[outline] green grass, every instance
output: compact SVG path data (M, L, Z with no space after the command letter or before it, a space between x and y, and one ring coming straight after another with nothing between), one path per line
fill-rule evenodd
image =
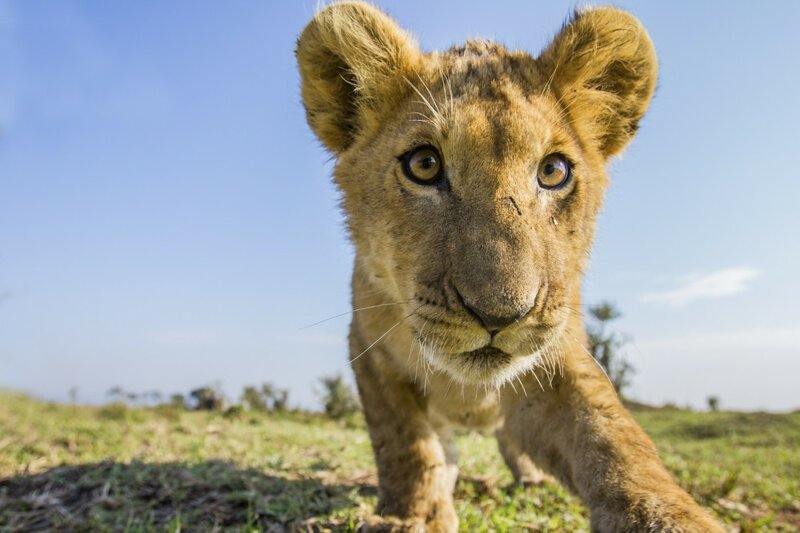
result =
M275 415L245 413L227 417L219 413L185 412L168 408L132 409L119 404L98 408L49 404L11 393L0 393L0 531L71 530L129 531L278 530L355 530L376 504L375 472L368 437L359 420L346 426L309 414ZM744 531L798 531L800 520L800 414L693 413L679 410L654 410L635 413L638 419L655 439L670 470L685 488L732 528ZM587 513L579 501L555 483L526 488L515 486L502 464L493 438L467 433L460 437L461 475L457 489L457 509L463 531L515 531L524 528L540 531L588 530Z

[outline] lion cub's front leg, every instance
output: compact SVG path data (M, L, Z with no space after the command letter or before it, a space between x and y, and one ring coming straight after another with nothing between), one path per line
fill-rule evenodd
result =
M527 398L509 394L503 398L507 437L538 465L542 466L580 496L590 508L592 532L610 532L668 531L673 532L722 532L721 526L682 489L675 483L659 458L654 444L621 404L612 386L583 350L579 348L571 351L566 348L563 377L555 380L552 387L545 385Z
M376 511L379 516L368 520L365 528L369 531L407 531L452 532L457 530L457 521L452 498L453 483L452 466L447 464L445 451L434 428L428 419L421 404L421 399L409 384L405 383L387 361L383 353L376 349L369 357L358 358L353 365L378 469L379 499ZM351 332L351 352L357 355L364 349L356 332Z
M520 447L514 438L514 432L507 427L500 427L495 434L497 440L500 453L504 461L511 473L515 482L526 486L533 485L538 485L548 478L547 474L537 467L530 458Z

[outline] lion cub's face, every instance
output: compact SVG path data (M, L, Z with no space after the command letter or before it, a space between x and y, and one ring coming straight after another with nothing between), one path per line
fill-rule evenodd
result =
M475 45L428 59L426 76L408 80L415 88L402 103L381 117L382 125L371 138L360 139L343 156L335 172L360 258L376 288L386 289L390 301L404 301L405 310L430 362L464 381L503 380L541 354L560 331L568 315L569 290L588 252L589 236L605 178L600 167L603 161L586 154L551 94L542 94L542 80L535 75L532 58L511 56L499 46ZM518 73L527 65L531 77Z
M649 100L655 79L655 60L649 40L633 19L620 16L638 32L632 42L618 43L585 15L578 17L539 59L489 43L472 42L443 54L424 55L392 21L366 4L342 4L342 18L315 19L299 40L298 54L309 121L325 144L337 153L336 180L344 194L343 203L357 251L357 264L389 302L402 302L404 321L414 330L429 362L460 381L501 384L546 357L577 301L581 273L590 245L594 222L606 183L605 160L625 146ZM345 41L334 40L345 31L350 33Z

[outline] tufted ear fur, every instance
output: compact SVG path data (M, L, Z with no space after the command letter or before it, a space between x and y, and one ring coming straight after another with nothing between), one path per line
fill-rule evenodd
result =
M636 18L620 9L605 7L578 11L537 60L545 77L549 79L576 126L594 140L603 156L609 157L621 151L633 137L653 95L657 77L657 60L654 47L646 31Z
M318 12L299 37L296 52L302 86L302 96L309 124L315 133L329 150L338 153L349 147L358 132L369 128L372 121L377 121L381 109L385 109L405 91L403 76L412 71L422 56L414 40L391 19L375 7L363 2L338 2Z

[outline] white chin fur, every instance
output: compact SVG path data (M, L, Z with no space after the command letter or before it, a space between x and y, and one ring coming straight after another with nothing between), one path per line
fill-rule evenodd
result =
M428 345L421 343L421 351L426 360L434 370L443 372L460 384L482 385L496 389L524 374L532 370L541 363L542 358L539 352L521 356L509 356L509 359L498 361L496 367L488 363L479 367L457 354L449 354L436 351Z
M464 356L439 351L419 338L420 351L427 362L434 370L443 372L460 384L482 385L498 389L504 385L539 367L544 368L548 375L555 374L556 370L561 367L563 354L558 340L566 326L565 322L552 330L543 342L537 344L538 349L529 354L499 358L494 365L489 360L477 365Z

